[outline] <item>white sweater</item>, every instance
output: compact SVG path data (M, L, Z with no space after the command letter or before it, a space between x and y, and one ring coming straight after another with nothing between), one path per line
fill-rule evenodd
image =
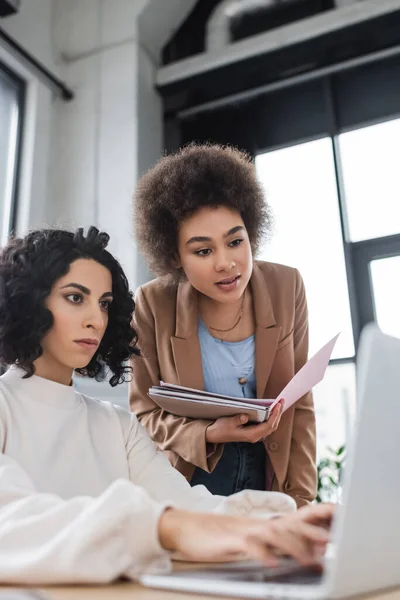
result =
M134 415L114 405L84 396L72 388L35 376L24 379L22 371L13 366L0 380L0 523L0 582L40 584L51 583L108 582L120 576L134 578L145 571L169 569L169 555L159 544L157 532L159 516L167 505L191 510L224 512L234 514L267 514L294 510L296 504L286 495L270 492L245 491L228 498L212 496L204 486L190 487L186 479L171 466L168 460L155 446Z

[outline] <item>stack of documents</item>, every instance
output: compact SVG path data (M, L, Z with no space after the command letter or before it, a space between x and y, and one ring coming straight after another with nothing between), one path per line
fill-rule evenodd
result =
M162 382L158 386L154 386L149 389L148 395L163 409L172 414L183 417L214 420L220 417L241 414L247 414L250 422L262 422L267 420L274 406L283 398L283 410L285 411L314 387L323 377L339 333L314 355L298 372L285 387L276 399L257 399L222 395Z
M176 385L172 385L161 382L160 386L153 386L149 391L149 395L160 407L169 412L178 416L202 419L216 419L223 416L232 416L240 413L244 413L248 415L250 421L261 422L267 420L273 400L259 400L221 395Z

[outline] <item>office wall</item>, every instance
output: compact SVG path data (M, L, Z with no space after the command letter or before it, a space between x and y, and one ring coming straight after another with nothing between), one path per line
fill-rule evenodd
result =
M53 0L21 0L21 4L19 12L1 20L1 27L38 60L44 64L47 68L58 73L60 70L59 58L57 45L52 32L53 6Z
M29 228L44 224L67 226L96 225L111 234L111 250L120 258L133 288L149 278L149 273L137 253L132 232L132 195L138 176L152 165L162 153L162 111L159 97L154 88L155 73L162 47L194 5L194 1L164 0L161 4L155 0L22 0L20 13L1 21L6 31L73 90L76 98L69 102L64 101L48 90L44 84L31 77L27 106L27 130L34 128L34 133L27 131L27 151L23 154L31 156L24 185L26 192L19 205L18 231L22 232Z

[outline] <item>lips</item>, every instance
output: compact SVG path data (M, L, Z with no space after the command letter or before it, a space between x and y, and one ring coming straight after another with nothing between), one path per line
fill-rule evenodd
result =
M217 282L216 281L217 285L228 285L232 283L237 280L240 276L241 275L237 275Z
M229 293L233 292L239 288L240 284L241 275L236 275L238 276L233 276L219 281L215 283L216 287L218 287L219 291L223 293Z
M89 350L94 350L99 344L99 343L96 339L88 338L82 338L84 339L75 340L73 341L82 347Z

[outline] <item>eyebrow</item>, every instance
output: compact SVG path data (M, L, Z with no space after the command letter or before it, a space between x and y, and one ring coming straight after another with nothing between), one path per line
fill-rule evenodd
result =
M72 282L61 287L60 289L69 288L75 288L79 290L83 293L87 295L90 295L91 293L90 289L80 284ZM100 298L111 297L113 296L112 292L106 292L102 294Z
M186 243L187 245L190 244L198 242L211 242L212 240L210 237L206 236L193 236L193 237L189 239ZM232 228L226 233L225 233L223 237L226 238L238 232L239 231L244 230L244 227L239 225Z

